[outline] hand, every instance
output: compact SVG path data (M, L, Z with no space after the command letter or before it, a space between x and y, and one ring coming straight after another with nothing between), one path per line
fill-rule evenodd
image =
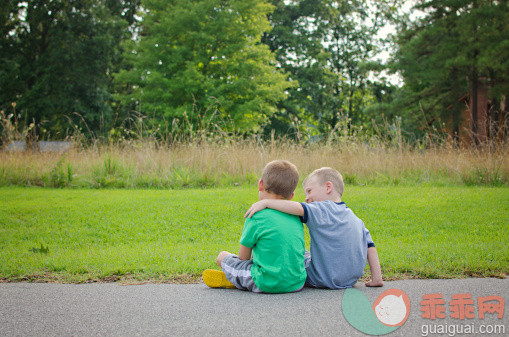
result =
M383 285L383 281L381 280L373 280L364 284L366 285L364 286L371 287L382 287Z
M260 211L266 208L267 207L265 201L264 203L264 199L253 204L248 210L245 214L244 217L247 218L245 217L251 218L255 213Z

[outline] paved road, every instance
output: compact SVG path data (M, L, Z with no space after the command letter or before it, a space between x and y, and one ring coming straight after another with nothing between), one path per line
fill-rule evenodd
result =
M212 336L364 336L350 325L343 317L341 303L344 291L305 289L300 293L271 295L267 294L254 294L237 290L211 289L203 284L182 285L164 284L160 285L152 284L132 286L122 286L118 284L88 284L80 285L5 283L0 285L0 336ZM386 282L384 288L367 288L360 284L355 287L362 291L372 303L387 289L396 288L408 293L411 303L410 315L404 326L386 336L421 336L431 329L446 329L442 336L453 335L451 325L456 332L461 328L465 331L467 324L477 332L467 336L509 336L509 279L463 279L459 280L407 280ZM453 294L470 293L474 301L475 319L462 320L450 318L449 304ZM421 303L424 294L442 293L446 306L446 318L433 320L421 318ZM485 319L479 319L477 297L500 295L505 301L505 313L502 319L496 318L496 314L486 314ZM501 329L502 325L506 334L489 334L481 335L479 330ZM439 336L429 332L428 336Z

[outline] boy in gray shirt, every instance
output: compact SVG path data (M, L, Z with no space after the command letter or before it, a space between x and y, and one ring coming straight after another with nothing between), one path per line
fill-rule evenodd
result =
M372 280L365 286L383 286L382 274L377 252L368 230L365 227L363 223L341 200L344 188L344 184L340 173L332 168L324 167L313 172L304 180L303 185L306 197L306 203L301 203L284 200L262 200L252 205L245 216L251 217L255 213L266 208L276 209L283 212L300 216L302 222L308 226L311 239L310 253L306 251L306 270L307 274L306 285L319 288L338 289L352 287L363 274L366 261L369 263Z

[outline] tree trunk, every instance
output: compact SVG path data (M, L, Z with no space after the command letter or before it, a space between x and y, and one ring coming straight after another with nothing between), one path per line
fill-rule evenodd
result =
M471 87L471 100L472 128L472 133L474 144L478 144L479 139L478 134L478 80L477 71L474 70L472 74Z

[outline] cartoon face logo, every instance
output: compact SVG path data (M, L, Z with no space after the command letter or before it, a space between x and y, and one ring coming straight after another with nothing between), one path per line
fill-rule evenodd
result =
M401 326L406 320L410 311L410 301L406 293L398 289L390 289L381 294L375 302L373 306L373 309L379 321L385 325L390 326Z
M342 305L343 315L350 324L358 330L369 335L383 335L394 331L405 323L410 313L410 300L407 294L401 290L397 289L390 289L383 292L372 305L364 293L357 289L353 288L347 288L343 296Z

